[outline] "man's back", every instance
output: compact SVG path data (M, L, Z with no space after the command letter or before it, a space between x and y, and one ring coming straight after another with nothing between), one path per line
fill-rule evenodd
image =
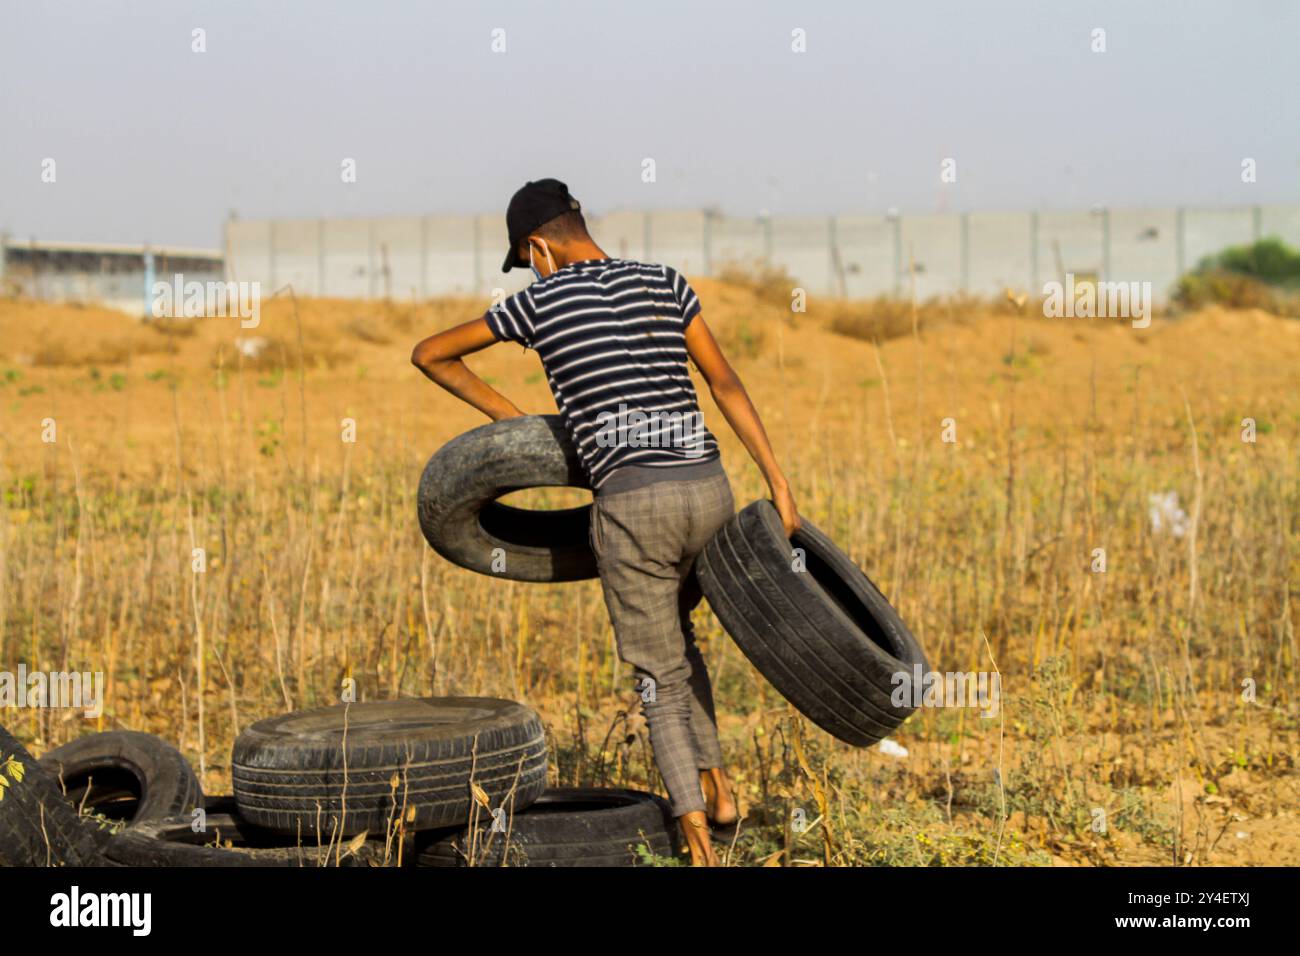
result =
M695 389L688 372L685 330L701 308L686 279L669 267L620 259L592 259L569 264L507 299L486 314L495 337L517 342L538 352L559 410L595 488L617 468L629 465L667 468L709 461L718 455L716 441L703 425Z

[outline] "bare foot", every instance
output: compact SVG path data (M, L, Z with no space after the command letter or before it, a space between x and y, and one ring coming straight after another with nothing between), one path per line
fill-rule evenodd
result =
M706 803L708 821L718 826L729 826L735 823L739 816L738 807L729 781L721 767L700 771L701 786Z
M719 865L710 840L707 818L703 812L695 811L678 818L681 829L687 841L692 866L715 867Z

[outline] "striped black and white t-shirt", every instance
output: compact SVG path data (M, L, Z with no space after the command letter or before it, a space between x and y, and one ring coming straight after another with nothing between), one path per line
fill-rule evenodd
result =
M687 369L686 328L700 311L698 299L682 275L669 267L611 258L570 263L486 312L486 320L498 340L516 342L537 351L568 434L576 446L593 488L599 489L615 471L630 466L673 468L718 460L717 442L704 426L694 386Z

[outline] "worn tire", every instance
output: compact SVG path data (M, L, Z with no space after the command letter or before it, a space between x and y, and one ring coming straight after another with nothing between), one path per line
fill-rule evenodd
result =
M56 780L74 808L90 808L105 817L132 825L185 813L205 804L201 786L189 763L177 749L154 735L131 731L111 731L84 736L45 753L39 762ZM112 835L108 830L91 829L101 847L108 843Z
M676 852L677 828L667 802L653 794L623 789L558 788L546 791L527 809L515 814L511 820L508 845L504 833L488 834L482 828L475 842L475 866L617 867L638 865L637 846L646 845L659 857L670 857ZM417 857L418 866L450 867L468 866L469 840L464 827L424 834Z
M461 567L500 578L533 582L563 582L597 577L596 560L589 543L590 506L549 511L521 509L499 503L496 499L510 492L533 487L590 487L558 415L517 417L481 426L448 442L431 457L424 470L418 490L418 516L426 540L437 553ZM492 567L494 549L503 549L505 568L495 572Z
M252 826L240 817L233 796L209 799L204 831L196 834L192 829L192 816L188 813L142 822L113 837L106 850L111 862L130 867L280 867L363 866L382 858L382 850L367 842L355 851L342 847L322 847L313 842L307 846L284 845L290 838Z
M417 830L465 824L471 815L471 779L487 793L491 807L524 808L546 788L547 754L542 723L536 712L518 703L490 698L448 697L385 701L336 706L276 716L255 723L240 734L233 747L232 778L241 817L253 825L295 834L382 833L390 820L407 815L407 828ZM345 756L343 742L345 714L347 722Z
M702 589L717 617L755 667L789 702L820 727L845 742L864 747L886 737L913 711L913 706L894 707L895 673L904 672L911 678L917 664L924 673L926 664L920 645L880 591L822 532L805 519L792 540L787 540L772 502L760 499L741 511L711 539L697 560L696 569ZM792 570L792 548L804 548L807 572Z
M12 735L0 726L0 773L4 778L3 795L0 799L0 866L103 866L104 860L92 836L90 826L79 817L74 807L62 794L57 782ZM22 780L18 780L4 767L11 758L21 765Z

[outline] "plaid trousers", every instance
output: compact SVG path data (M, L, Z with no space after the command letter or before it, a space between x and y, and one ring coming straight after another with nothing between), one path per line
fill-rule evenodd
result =
M722 766L711 683L695 639L690 613L703 597L693 571L694 560L707 542L734 514L734 498L725 473L709 477L685 480L665 479L642 487L595 496L591 514L591 540L620 657L634 669L657 765L667 787L674 816L705 809L698 771Z

